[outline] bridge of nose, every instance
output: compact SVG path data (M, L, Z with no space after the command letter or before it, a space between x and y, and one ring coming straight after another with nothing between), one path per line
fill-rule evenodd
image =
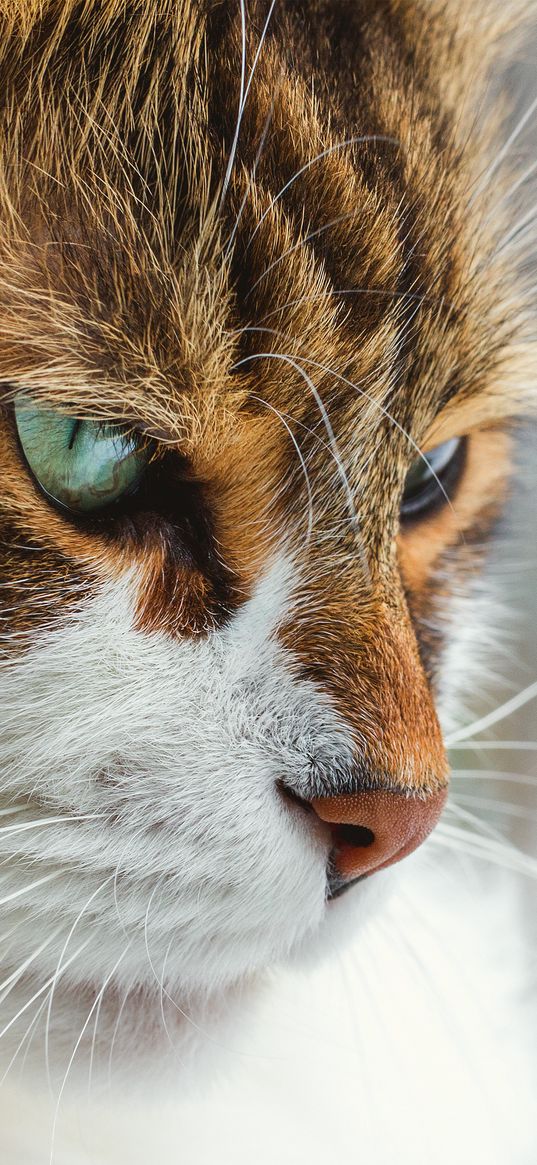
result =
M389 604L381 595L366 611L335 609L338 592L335 580L331 606L325 619L318 617L294 626L289 645L305 666L305 671L326 694L353 738L356 765L360 772L359 787L364 789L393 788L423 797L446 785L448 771L447 758L430 686L425 672L412 622L402 598ZM333 785L329 781L317 790L319 795L335 796L352 792L356 786L342 785L335 773Z
M354 878L392 864L413 851L430 833L439 817L446 798L448 771L445 749L431 691L420 654L415 633L403 596L394 592L389 602L381 593L370 604L367 615L358 608L339 619L326 619L321 628L322 640L315 640L320 623L312 620L295 635L293 648L305 660L315 660L311 675L326 690L354 739L356 771L325 773L309 799L317 815L331 826L337 870L345 878ZM333 603L339 593L334 579Z

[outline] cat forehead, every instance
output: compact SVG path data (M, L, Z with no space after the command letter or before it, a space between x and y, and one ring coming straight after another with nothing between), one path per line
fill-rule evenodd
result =
M400 57L411 40L413 5L385 6L358 5L351 21L362 66L359 99L351 100L340 78L342 26L330 47L312 55L293 5L282 4L261 36L255 20L265 9L256 5L242 30L240 7L189 3L139 6L128 21L116 3L35 5L29 2L18 9L27 36L18 39L17 57L31 56L36 67L11 71L7 57L10 18L6 16L3 134L4 146L0 378L10 386L23 385L59 407L135 422L189 450L219 424L227 430L244 408L276 410L310 426L327 396L335 427L373 438L389 415L421 441L452 400L476 417L472 402L494 417L512 409L513 395L504 381L514 313L505 311L506 268L495 260L496 233L483 225L487 215L470 193L480 165L461 149L462 112L440 71L447 51L432 19L428 35L436 39L435 66L413 46L411 93ZM237 117L243 41L255 64ZM310 13L320 29L348 6L318 4ZM462 49L457 4L444 17ZM291 61L284 36L297 46ZM9 117L13 100L20 106L18 118ZM461 49L460 85L466 76Z

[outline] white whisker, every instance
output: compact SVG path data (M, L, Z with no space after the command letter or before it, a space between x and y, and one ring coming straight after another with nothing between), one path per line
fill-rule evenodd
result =
M537 216L537 206L533 205L510 229L500 242L494 254L493 259L509 246L519 235L524 238L527 233L529 228L535 223Z
M490 179L496 171L525 127L537 108L537 98L535 98L521 117L504 144L484 173L479 184L473 194L469 202L470 207L475 200L482 192Z
M360 135L351 137L335 143L304 163L275 195L261 216L248 242L247 246L249 247L267 216L290 187L296 181L315 164L336 152L355 145L377 142L386 143L399 147L401 143L390 135Z
M491 838L473 835L467 830L441 822L432 833L430 839L432 843L438 843L475 857L490 861L497 865L532 878L537 878L537 862L529 856L504 843L499 842Z
M0 1032L0 1041L32 1003L42 995L49 988L55 977L55 974L46 981L18 1011L4 1027ZM64 972L87 947L90 941L89 937L70 957L63 965Z
M79 923L87 910L102 891L113 879L113 874L103 881L91 895L78 914L69 931L59 956L55 972L52 978L47 1010L45 1033L45 1058L47 1078L51 1088L51 1082L49 1051L50 1041L50 1026L54 997L57 983L65 966L64 959L71 940Z
M237 368L253 360L260 359L280 360L292 366L304 380L313 396L322 418L332 453L345 493L350 519L357 524L357 518L352 491L342 461L333 429L323 402L311 378L297 361L290 356L282 353L262 352L247 356L238 361L235 367Z
M10 816L17 813L23 812L27 812L29 807L27 803L23 803L19 805L14 805L10 807L6 808L0 810L0 817Z
M482 229L490 221L494 218L501 206L512 198L515 193L523 186L534 173L537 168L537 161L534 161L514 182L507 191L502 194L502 195L487 214L481 223Z
M385 407L363 388L328 366L304 356L300 356L301 361L329 374L339 381L346 384L366 399L388 419L410 444L418 456L427 467L436 482L450 509L456 515L452 502L437 474L426 456L412 437ZM247 357L238 364L245 362L249 359L269 357L271 353L261 353L251 357ZM271 354L276 358L291 360L291 358L278 354ZM354 508L354 502L352 499L352 515L357 522ZM256 328L261 331L266 329Z
M166 1018L164 1003L164 983L167 965L169 957L173 944L173 937L169 942L165 955L160 980L157 980L160 986L159 993L159 1003L161 1019L170 1046L175 1052L175 1045L170 1032Z
M446 807L446 816L443 817L443 824L450 824L446 819L450 813L457 818L465 825L469 827L468 835L480 840L487 839L491 839L500 844L512 848L516 853L516 849L508 840L500 830L489 822L478 816L462 806L458 803L458 799L454 800L450 799Z
M357 384L331 368L308 358L304 358L304 362L320 369L331 375L341 382L347 384L367 400L385 416L409 443L419 458L425 464L438 486L452 512L455 513L453 505L442 483L428 459L412 436L393 416L388 409Z
M457 770L453 770L452 779L464 779L494 781L500 781L503 783L514 783L533 787L537 787L537 776L494 770L471 769Z
M110 1090L112 1086L112 1069L113 1055L116 1042L118 1036L122 1018L127 1002L129 994L129 989L126 989L120 1006L118 1012L110 1044L108 1060L108 1086Z
M239 108L235 131L222 188L220 199L220 209L226 196L237 152L240 131L245 107L263 46L265 41L276 1L272 0L268 14L265 21L251 68L247 84L245 86L246 72L246 10L244 0L239 0L241 16L241 74ZM234 237L237 225L237 220L231 236Z
M356 209L338 216L315 230L310 232L305 238L300 239L280 254L262 273L255 281L248 290L246 298L250 296L258 285L283 261L291 254L330 229L350 219L357 217L359 213Z
M274 98L266 118L250 175L249 180L253 183L264 148L274 113L275 103L275 98ZM247 189L244 194L237 212L234 224L224 248L224 258L227 259L232 248L249 195L250 191Z
M450 745L450 750L473 749L480 749L524 751L537 751L537 742L529 741L486 740L488 741L464 740L455 742Z
M9 826L0 827L0 835L20 833L39 828L41 828L46 825L51 825L101 819L104 815L102 814L85 814L79 815L62 816L38 819Z
M96 1008L100 1005L107 987L129 950L131 942L129 942L105 979L102 987L92 1005L81 1030L69 1060L67 1067L59 1092L53 1122L51 1138L51 1146L49 1160L49 1165L53 1164L57 1125L61 1103L71 1069L82 1040Z
M295 448L305 480L308 502L308 517L307 522L306 545L310 542L313 528L313 495L309 476L307 468L302 452L289 424L280 411L274 406L262 398L256 395L252 395L252 399L256 400L272 412L281 421L289 435Z
M492 797L482 796L466 793L462 793L456 792L456 801L468 806L480 809L490 810L492 812L505 814L507 816L519 818L525 820L537 820L537 811Z
M52 881L60 876L60 871L55 871L49 874L48 874L26 886L24 886L1 899L0 900L0 907L21 897L35 889Z
M46 948L50 945L60 932L62 928L58 928L49 935L38 948L33 951L14 972L11 973L0 985L0 1002L4 1002L5 998L9 995L10 991L5 988L11 988L18 982L25 972Z
M23 1072L31 1041L35 1033L35 1029L43 1012L46 1003L46 999L38 1007L35 1014L31 1020L16 1048L0 1080L0 1087L4 1084L18 1056L27 1039L28 1043L21 1067L21 1073Z
M306 295L286 301L260 318L257 326L251 325L241 326L236 330L236 334L240 335L246 332L266 331L285 338L290 339L287 333L260 326L272 317L279 314L288 309L300 306L305 303L314 303L324 299L328 301L337 297L354 296L374 296L408 300L420 303L439 303L446 302L450 306L450 302L439 296L436 302L434 297L423 293L399 290L391 290L373 287L356 287L352 288L329 289Z
M537 697L537 680L490 713L485 715L471 724L453 732L447 736L446 741L448 748L454 744L465 740L470 736L475 735L501 721L507 718L516 711Z
M258 45L251 68L250 73L245 92L243 105L246 103L255 72L257 67L261 52L266 38L273 13L276 4L276 0L271 0L270 7L262 29Z
M241 71L239 105L235 129L226 171L222 185L222 189L220 199L220 207L223 204L228 188L237 149L242 119L245 86L246 64L246 21L245 0L239 0L241 24Z

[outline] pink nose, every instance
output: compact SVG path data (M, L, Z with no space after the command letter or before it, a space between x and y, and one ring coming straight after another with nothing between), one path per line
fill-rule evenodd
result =
M439 819L448 791L444 788L426 799L387 791L361 791L356 793L315 799L310 803L320 819L331 825L334 842L334 857L337 870L342 878L351 880L384 868L397 862L412 852L425 840Z

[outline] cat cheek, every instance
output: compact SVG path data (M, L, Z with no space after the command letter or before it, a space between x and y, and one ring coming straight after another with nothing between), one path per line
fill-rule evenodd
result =
M83 972L96 980L108 973L125 945L112 890L115 870L120 909L136 936L122 972L150 985L143 921L151 899L148 929L153 961L182 987L212 990L270 963L318 927L325 912L326 872L330 846L328 831L283 804L277 783L283 772L295 780L309 768L311 749L331 769L335 757L350 762L351 742L344 724L313 684L298 678L293 659L273 634L289 599L289 572L284 562L274 567L227 627L202 639L178 640L160 633L142 633L133 626L139 576L106 585L97 596L66 615L60 627L37 636L31 650L11 663L5 677L6 706L11 710L1 746L1 770L11 775L4 795L11 800L31 786L63 820L62 830L47 835L32 830L17 844L54 874L54 882L32 891L31 907L53 911L60 902L66 922L71 926L90 895L104 882L91 915L81 919L81 941L91 938L92 962ZM37 696L54 688L61 676L62 700L52 703ZM36 698L28 706L27 693L30 682Z

